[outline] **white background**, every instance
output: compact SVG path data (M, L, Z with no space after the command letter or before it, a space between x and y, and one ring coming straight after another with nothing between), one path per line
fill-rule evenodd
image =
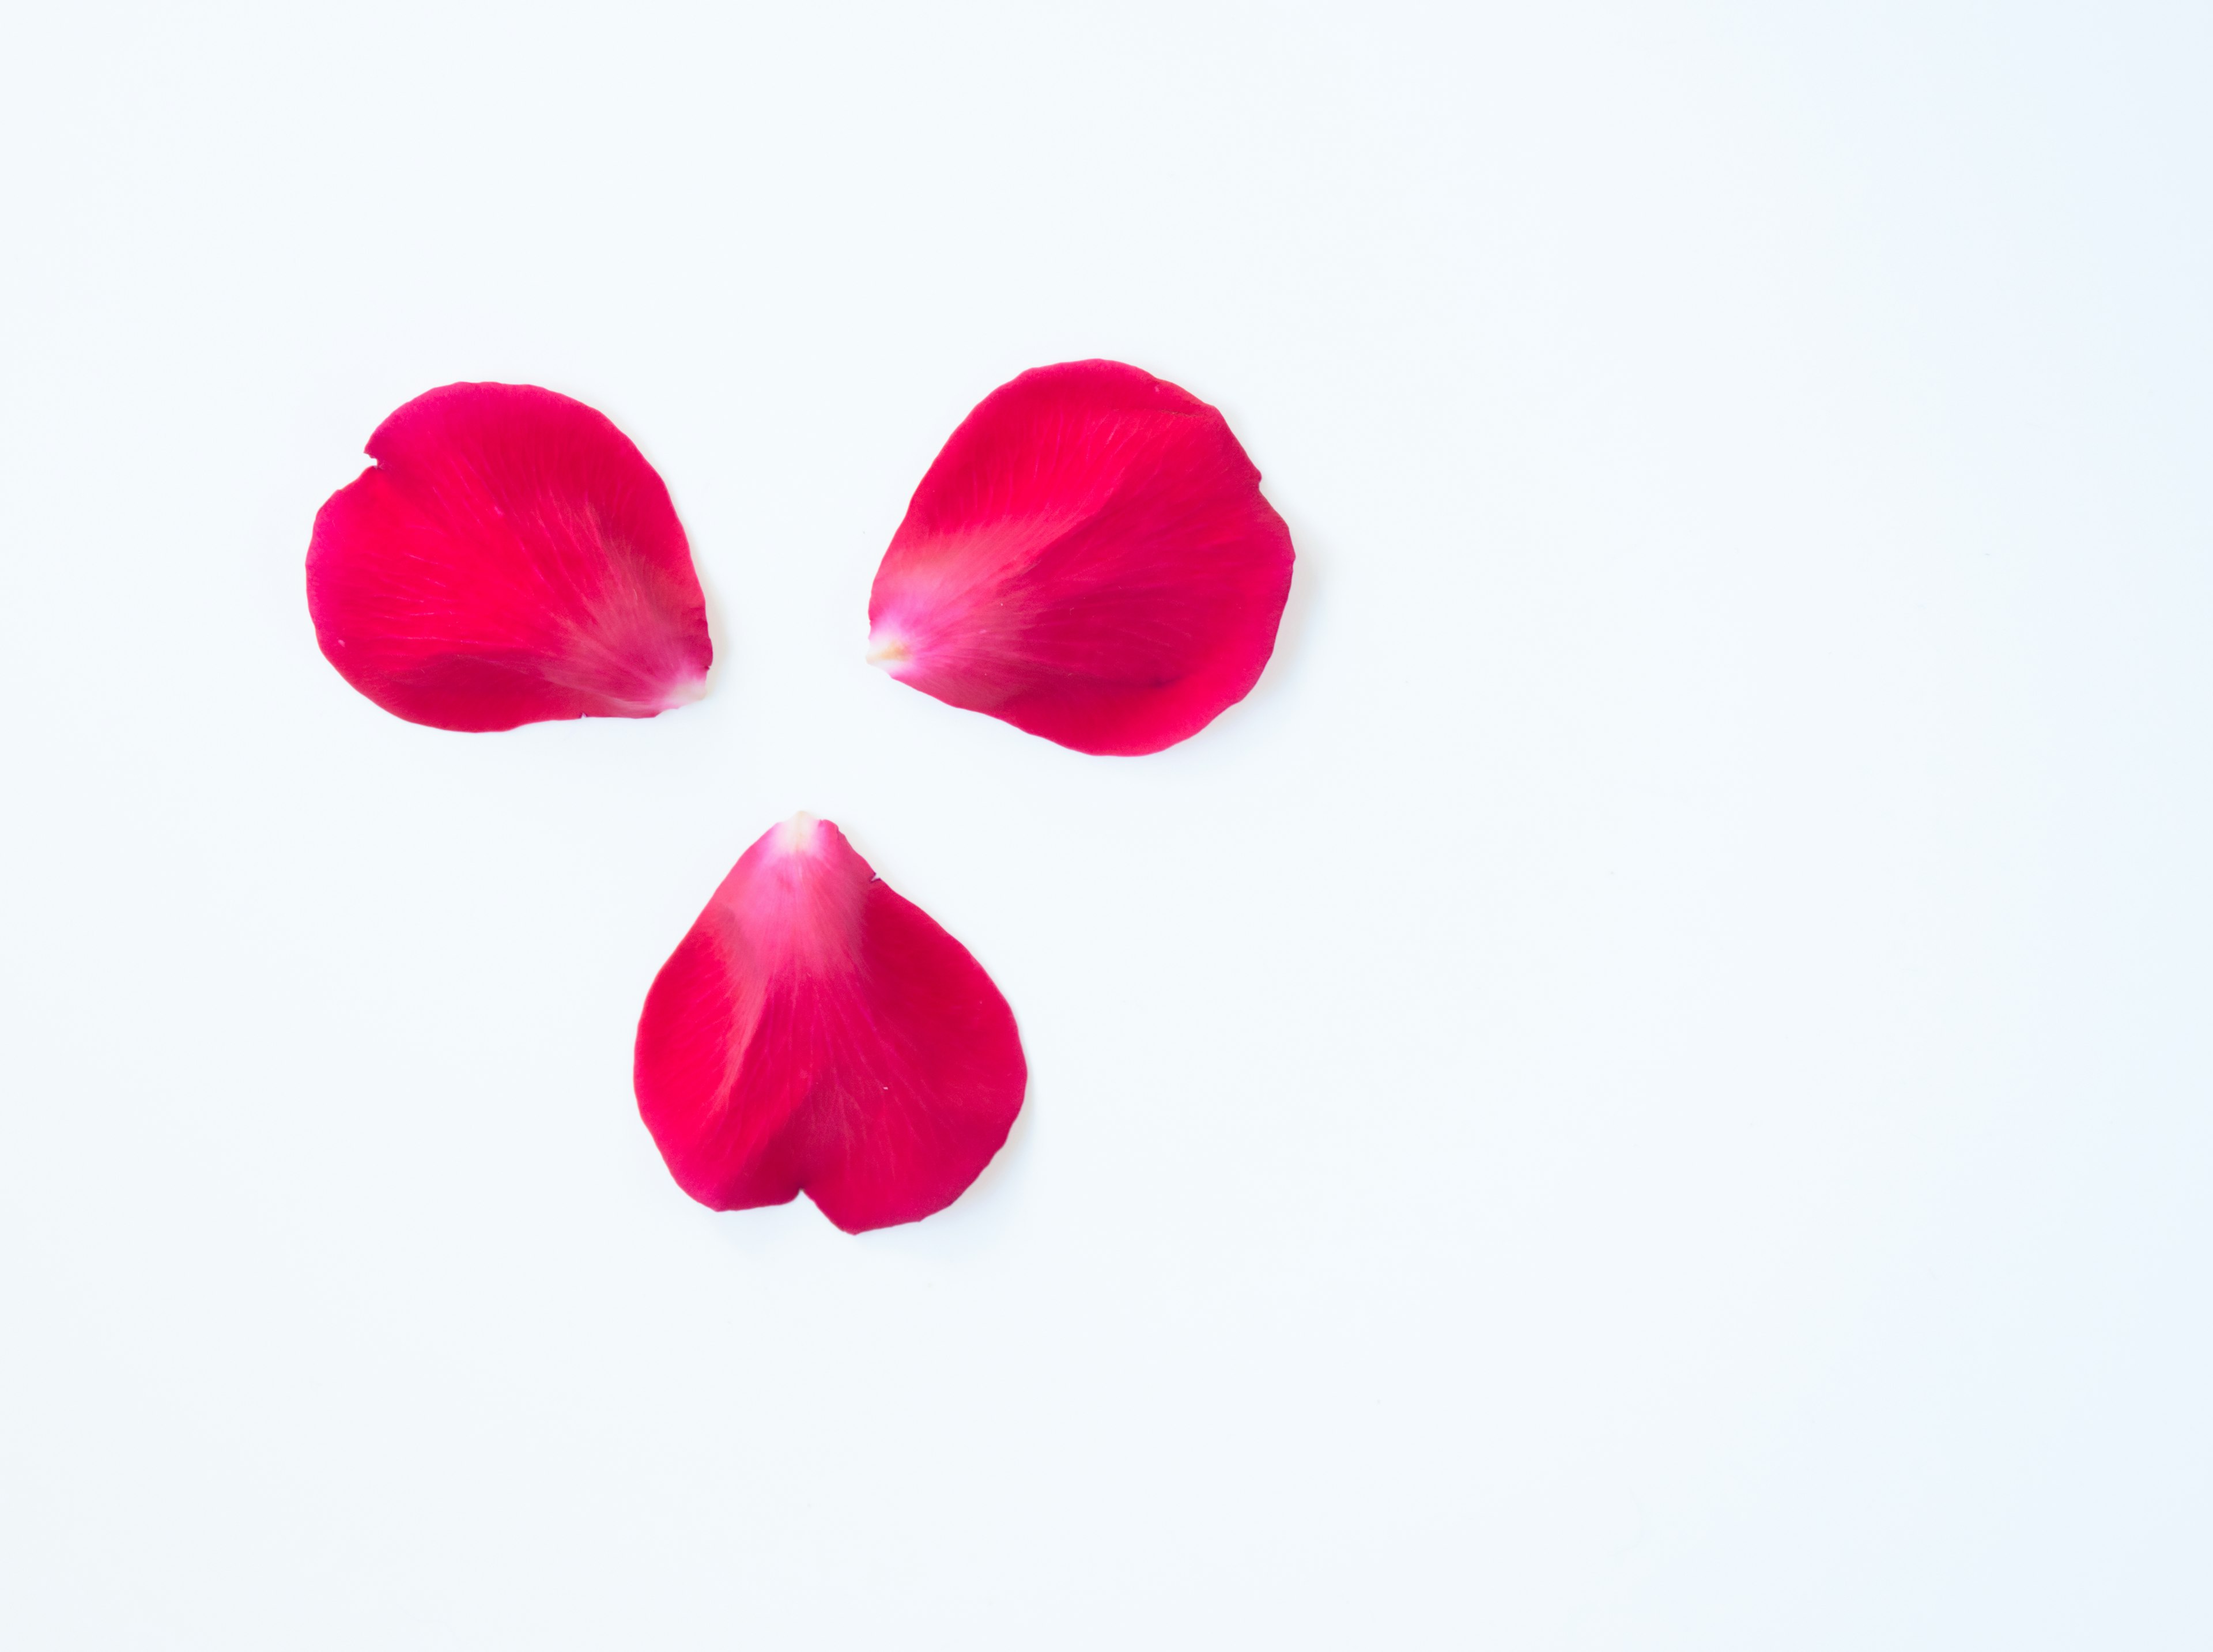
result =
M8 713L0 922L0 1640L21 1648L2201 1648L2213 1639L2210 710L2213 712L2213 31L2204 7L1225 8L13 8L0 53L0 687ZM1137 761L1083 758L903 689L862 663L868 582L915 481L973 401L1024 367L1095 354L1137 362L1223 407L1295 533L1300 571L1277 659L1253 698L1184 747ZM650 977L745 844L799 808L821 813L985 961L1018 1012L1035 1077L1010 1148L957 1207L918 1227L849 1239L808 1206L712 1216L668 1181L629 1094L634 1016ZM475 377L545 383L607 411L664 472L694 540L720 656L709 700L665 718L458 737L400 723L351 692L317 654L301 591L308 525L386 412L430 386Z

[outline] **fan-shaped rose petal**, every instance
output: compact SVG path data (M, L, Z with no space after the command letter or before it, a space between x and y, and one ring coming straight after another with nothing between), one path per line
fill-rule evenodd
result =
M638 1027L634 1078L641 1113L679 1185L699 1202L722 1210L786 1203L803 1190L836 1225L850 1233L918 1220L948 1205L974 1180L1003 1143L1023 1100L1027 1071L1011 1011L984 970L958 941L878 879L834 825L803 815L766 833L744 854L653 983Z
M1216 410L1175 386L1123 363L1094 360L1033 369L991 393L955 431L921 483L881 565L872 590L870 657L899 680L952 704L983 711L1079 751L1117 754L1150 753L1189 737L1248 692L1270 657L1289 584L1294 555L1287 527L1259 491L1259 475Z
M308 604L324 655L363 694L399 717L440 728L480 732L581 716L645 717L699 698L712 655L702 595L685 534L661 479L626 437L599 411L540 387L485 383L444 386L411 400L381 424L366 447L375 464L326 502L317 516L307 563Z

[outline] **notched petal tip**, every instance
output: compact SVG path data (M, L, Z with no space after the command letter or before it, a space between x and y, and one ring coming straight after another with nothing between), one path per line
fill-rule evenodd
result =
M947 703L988 713L1077 750L1120 755L1155 752L1190 736L1250 692L1272 652L1295 560L1288 529L1259 491L1259 475L1217 411L1178 387L1123 363L1091 360L1031 370L991 393L954 432L921 483L881 565L870 595L871 662Z
M317 517L306 564L309 607L324 654L354 687L397 716L431 726L477 732L578 716L650 717L703 697L713 655L702 595L685 534L661 479L612 422L585 405L537 387L459 383L427 393L393 412L369 438L370 468L326 502Z
M639 1111L678 1184L701 1203L725 1210L783 1203L805 1191L835 1224L850 1233L921 1219L954 1202L1000 1149L1022 1104L1027 1072L1011 1012L987 975L959 942L880 881L833 823L803 814L771 828L743 855L654 982L639 1022L635 1070Z

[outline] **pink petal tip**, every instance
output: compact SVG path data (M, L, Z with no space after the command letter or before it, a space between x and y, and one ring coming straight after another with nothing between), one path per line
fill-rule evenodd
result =
M1027 1071L1012 1013L988 976L960 943L877 878L835 826L802 814L766 833L743 855L654 981L638 1026L634 1078L641 1114L679 1186L710 1208L732 1210L783 1204L804 1191L837 1227L851 1233L919 1220L953 1203L1003 1144L1023 1100Z
M606 417L576 400L536 387L484 383L448 385L412 399L380 424L366 447L375 464L326 502L317 516L306 564L309 608L322 651L348 682L379 705L408 721L454 730L486 731L576 716L648 717L700 698L712 656L703 597L685 535L661 477Z
M1030 370L991 393L954 432L922 481L878 570L871 594L869 660L946 703L987 713L1076 750L1105 754L1151 753L1191 736L1250 692L1271 655L1292 576L1289 532L1259 491L1259 475L1217 411L1174 385L1121 363L1088 360Z

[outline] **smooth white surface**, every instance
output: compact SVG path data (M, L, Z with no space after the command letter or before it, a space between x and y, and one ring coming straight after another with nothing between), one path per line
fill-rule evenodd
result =
M1211 6L15 10L1 47L0 679L9 713L0 1015L0 1640L21 1648L944 1647L2186 1648L2213 1642L2208 746L2213 610L2213 46L2203 7L1215 9ZM905 691L863 663L867 583L913 483L966 408L1021 368L1089 354L1136 361L1224 407L1297 536L1301 571L1279 657L1252 699L1185 747L1137 762L1084 759ZM956 1209L919 1227L849 1240L808 1206L717 1217L677 1193L636 1119L627 1081L633 1018L650 976L743 845L797 808L821 813L981 957L1021 1016L1035 1084L1010 1149ZM546 383L606 409L665 472L693 537L722 659L708 700L661 720L448 736L381 714L320 661L300 588L308 523L387 411L430 385L484 376Z

